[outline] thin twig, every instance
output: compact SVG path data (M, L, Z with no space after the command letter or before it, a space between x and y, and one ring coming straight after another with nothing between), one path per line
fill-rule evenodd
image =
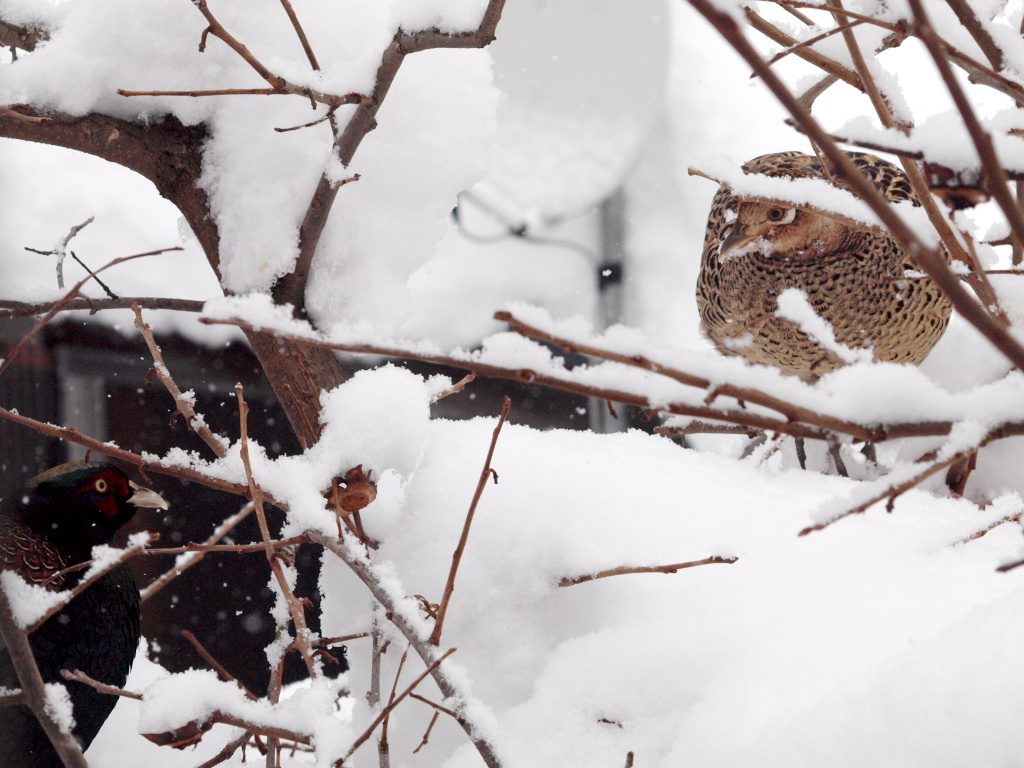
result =
M137 304L132 305L135 316L135 326L139 329L155 363L154 369L157 376L174 399L178 413L182 415L189 429L195 432L210 448L218 458L224 458L227 454L228 441L221 436L213 433L202 417L194 409L194 395L190 397L184 394L173 379L164 361L161 350L154 338L151 327L143 321L141 307Z
M476 489L466 516L460 539L452 557L452 562L429 642L436 646L440 643L441 633L449 602L454 589L456 575L468 538L469 531L475 511L487 482L492 476L491 461L501 429L507 418L511 408L511 398L505 396L501 413L493 432L486 459L477 484Z
M996 528L1007 523L1012 522L1020 523L1024 512L1019 512L1007 515L982 529L974 532L968 536L960 539L954 543L954 546L966 544L983 537Z
M915 487L936 473L970 455L970 453L988 442L988 437L976 447L958 452L947 458L931 462L925 469L906 480L887 487L867 500L827 520L806 527L799 532L798 536L805 536L811 533L822 530L841 520L853 515L863 513L875 504L885 499L889 499L890 508L896 498Z
M149 555L159 555L197 553L231 553L238 554L265 553L267 545L263 542L248 544L204 544L196 543L175 547L162 547L146 549L142 554ZM306 537L300 535L286 539L272 540L271 545L275 550L286 549L306 542Z
M86 761L77 742L71 733L63 733L47 711L47 698L43 680L32 652L27 635L15 622L7 593L0 587L0 638L16 674L25 704L35 716L66 768L87 768Z
M739 559L735 557L712 556L696 561L690 561L668 565L656 566L644 566L630 567L624 566L600 571L596 573L572 577L563 577L558 583L558 587L565 587L613 576L643 573L652 573L673 574L683 569L713 564L733 564Z
M799 42L795 45L789 48L784 49L769 59L768 58L767 64L772 65L800 49L811 46L838 33L842 32L847 29L855 27L864 23L864 21L860 19L842 23L815 36ZM794 10L783 6L788 10Z
M202 13L208 24L208 28L204 33L204 45L205 43L205 35L209 33L221 39L245 61L265 80L274 88L281 88L285 83L284 79L273 74L257 60L247 47L231 35L212 14L208 7L207 0L193 0L193 5Z
M804 47L799 47L799 41L783 32L748 7L746 11L747 18L754 29L780 45L794 49L795 54L821 70L838 78L858 90L863 91L864 87L856 73L832 59L814 50Z
M114 686L109 685L96 680L78 669L72 671L64 669L60 673L65 680L79 682L88 685L103 694L114 695L139 701L143 701L143 695L138 693Z
M432 665L437 658L437 647L421 636L418 623L408 618L402 606L396 602L392 584L383 582L374 565L370 562L361 548L347 545L344 541L312 530L307 532L310 541L319 544L340 558L364 584L374 598L385 610L390 621L410 643L413 648L424 662ZM473 721L459 712L460 708L468 706L469 698L456 681L450 677L442 667L434 666L432 675L444 698L455 703L458 723L475 747L487 768L501 768L502 764L486 734L485 729L475 726Z
M440 713L436 710L433 714L431 719L419 745L413 750L412 754L417 754L428 743L430 734L434 725L437 721ZM409 695L416 697L414 693Z
M298 37L309 62L314 71L318 71L321 69L319 64L301 24L289 0L281 0L282 5Z
M968 32L989 61L993 69L997 71L1004 69L1004 56L998 45L984 26L966 0L946 0L947 5L953 10L961 24Z
M254 510L255 506L253 502L249 500L239 511L225 519L221 524L217 526L209 538L197 549L188 551L196 553L186 559L182 559L140 591L142 603L146 602L173 580L202 560L209 547L213 546L232 530ZM154 554L164 553L166 550L149 550Z
M73 299L77 296L80 289L97 274L122 263L141 258L173 251L183 250L179 247L171 247L117 258L112 260L74 285L63 298L57 301L46 314L41 317L33 327L7 355L0 365L0 376L10 366L20 351L36 333L40 330Z
M335 143L335 153L343 166L348 167L365 136L376 127L376 116L406 55L431 48L483 48L494 39L496 27L506 0L489 0L477 29L467 33L449 33L434 29L414 33L398 32L384 51L376 74L374 90L357 108ZM277 303L293 305L298 316L304 313L305 290L313 258L340 186L325 173L321 178L306 210L299 232L299 254L292 272L280 280L273 290Z
M709 423L701 421L692 421L683 427L665 426L655 427L654 433L668 437L672 437L696 434L740 434L752 438L765 434L761 431L738 426L723 424Z
M156 297L142 297L110 299L100 299L79 297L72 300L62 307L60 311L73 311L88 310L92 313L103 310L120 309L130 309L135 303L145 309L157 309L200 313L204 307L205 301ZM46 312L53 308L53 303L34 303L5 300L0 300L0 311L5 318L34 316Z
M449 388L438 393L431 398L431 404L435 403L449 396L462 392L468 384L474 381L476 377L474 373L469 373Z
M380 693L382 656L389 644L384 640L380 628L380 614L382 610L378 603L372 607L373 614L371 636L370 688L367 694L367 701L372 712L380 706L381 698ZM388 761L386 746L382 749L380 741L378 739L378 750L379 760L383 768Z
M164 91L160 90L140 91L121 89L116 89L116 93L124 97L159 97L163 96L178 97L218 97L232 95L260 95L264 96L279 95L301 95L328 106L333 109L346 104L361 104L366 98L359 93L351 93L341 96L324 93L301 86L286 84L279 88L229 88L221 89Z
M246 730L238 737L227 743L221 751L215 756L195 768L213 768L231 758L236 751L248 742L249 738L254 735L252 731Z
M451 648L425 669L423 673L419 676L396 698L385 707L358 738L354 742L344 757L335 763L336 768L340 768L345 762L370 736L376 728L404 698L412 692L419 683L437 669L446 658L455 652L456 648Z
M394 707L398 682L408 654L410 646L407 645L400 660L393 682L392 690L391 690L387 707L388 711L381 722L381 730L378 739L378 750L379 764L380 768L390 768L389 744L387 734L388 727L390 720L390 712Z
M918 35L928 50L963 120L982 163L982 170L988 192L993 196L1006 219L1015 238L1024 244L1024 213L1017 207L1009 189L1008 179L995 151L991 137L979 121L971 104L954 74L944 53L941 43L931 25L920 0L908 0L914 16L913 25Z
M256 514L268 561L289 608L295 627L295 644L306 665L311 677L315 680L320 676L311 645L311 634L306 623L303 605L295 596L283 570L277 551L273 546L263 506L263 493L253 477L249 458L247 420L249 410L244 398L242 385L238 383L235 388L239 409L240 431L240 455L255 508Z
M147 539L139 544L123 550L117 558L107 563L87 578L76 584L74 588L62 594L62 601L52 606L24 631L29 635L62 610L75 598L112 570L137 555L152 540L147 533Z
M432 707L440 713L445 714L458 721L458 715L453 711L414 692L410 693L410 697L418 700Z
M232 682L236 683L250 701L256 701L259 699L253 694L234 676L215 659L198 639L191 631L182 629L180 634L192 644L202 658L227 682Z
M57 280L59 289L64 290L63 263L66 257L66 249L70 241L83 229L94 221L94 217L90 216L89 218L80 224L73 226L56 247L47 254L57 256L56 269Z

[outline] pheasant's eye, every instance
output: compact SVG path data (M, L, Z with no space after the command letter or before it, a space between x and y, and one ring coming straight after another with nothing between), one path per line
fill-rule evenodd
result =
M105 493L108 489L108 484L106 480L102 478L97 479L94 485L95 490L100 493Z
M779 224L788 224L794 221L796 214L796 208L789 208L775 207L768 210L768 217L771 222Z

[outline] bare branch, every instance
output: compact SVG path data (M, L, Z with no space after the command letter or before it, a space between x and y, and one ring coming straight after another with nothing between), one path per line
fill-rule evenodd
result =
M453 711L416 693L410 693L410 697L418 700L430 706L440 713L445 714L456 720L458 719L458 715Z
M394 708L396 701L397 686L406 660L408 656L409 646L407 645L402 655L393 681L393 685L390 693L387 708L389 712L385 714L381 722L381 730L378 739L378 748L379 764L380 768L390 768L389 744L387 734L388 727L390 720L390 711Z
M507 418L511 408L511 400L506 395L499 419L495 427L482 471L466 517L460 539L452 557L452 562L442 598L437 612L437 616L429 642L435 645L439 645L443 624L450 599L454 589L455 578L468 538L469 531L475 511L484 489L493 472L491 465L492 458L501 429Z
M202 560L206 552L232 530L253 511L255 506L251 500L241 508L238 512L224 520L221 524L216 527L213 533L189 558L175 563L173 567L157 578L146 587L140 591L143 604L156 594L171 581ZM160 554L166 551L162 550L149 550L154 554Z
M654 573L673 574L683 569L713 564L731 564L737 561L738 557L711 556L700 560L659 566L642 566L632 567L624 566L600 571L596 573L572 577L564 577L558 581L558 587L565 587L613 576L642 573Z
M467 48L484 47L493 40L496 27L506 0L489 0L480 24L474 32L452 34L431 30L409 34L400 30L383 54L377 71L374 90L366 100L358 107L335 144L335 151L342 164L347 167L363 139L376 125L376 116L404 59L405 55L430 48ZM304 312L304 294L313 257L340 186L331 181L326 174L321 177L301 224L299 238L299 255L293 271L278 282L274 289L275 301L280 304L291 304L300 317Z
M1003 53L988 31L984 27L968 3L964 0L946 0L947 5L951 8L958 18L962 25L969 33L989 61L993 70L1000 71L1003 67Z
M407 620L401 608L395 604L393 593L380 580L371 562L355 546L351 547L339 539L328 537L317 531L307 531L310 542L319 544L339 557L365 585L378 603L387 611L388 618L409 642L423 661L433 667L432 675L443 696L458 703L457 710L466 705L465 696L443 668L436 665L438 648L419 635L418 626ZM501 768L501 763L492 745L484 734L463 714L459 713L456 720L472 742L488 768Z
M155 362L155 370L157 376L174 399L178 413L182 415L188 427L204 441L218 458L226 457L228 441L220 435L214 434L204 420L194 409L194 397L188 397L183 394L173 379L162 357L162 353L153 336L151 327L143 321L141 309L137 303L132 305L135 316L135 325L141 333Z
M799 532L798 536L804 536L814 532L822 530L843 519L852 515L862 513L875 504L885 499L889 499L890 508L896 498L943 469L967 457L973 451L993 440L991 433L976 447L958 452L947 458L932 461L921 471L908 479L887 485L887 487L867 500L827 520L806 527Z
M301 24L289 0L281 0L282 5L298 37L309 62L312 68L317 71L321 69Z
M77 296L79 291L89 280L94 279L95 275L91 274L75 284L69 292L60 300L54 304L51 308L17 344L0 364L0 375L9 368L19 352L29 340L57 314L64 308L67 303ZM95 272L99 273L116 265L136 259L172 251L183 250L179 247L172 247L113 259Z
M862 19L840 23L835 27L827 30L815 36L799 42L788 48L784 49L770 58L767 62L768 65L772 65L803 48L811 46L838 33L843 32L847 29L852 28L864 23ZM793 11L795 10L784 6L787 10Z
M147 534L147 539L139 544L125 549L117 558L109 562L85 579L81 581L71 590L64 592L61 602L52 606L30 626L26 628L26 634L30 634L63 609L75 598L112 570L136 556L152 540L151 535Z
M66 670L61 670L61 675L65 680L79 682L88 685L101 693L123 697L139 701L143 701L143 696L137 693L103 683L94 679L78 669L72 671Z
M258 61L248 48L228 32L214 16L208 7L207 0L193 0L193 4L202 14L209 25L207 30L204 34L204 46L206 33L212 34L220 39L239 55L247 63L265 80L275 89L280 89L287 83L284 79L272 73ZM202 44L200 50L203 50Z
M66 768L88 768L80 747L72 734L62 732L46 710L46 695L44 683L34 657L26 634L14 620L6 591L0 587L0 639L5 647L19 682L25 704L33 713L63 762Z
M370 736L376 728L405 697L409 695L422 680L439 668L442 662L457 649L452 648L439 657L396 698L389 702L361 735L357 738L344 757L335 763L336 768L340 768L345 762Z
M413 750L413 754L416 754L428 743L430 734L434 725L437 721L440 713L435 711L422 738L421 743ZM415 698L420 698L413 694L409 694Z
M241 456L265 548L267 559L289 608L295 627L295 644L306 665L311 677L315 680L321 675L315 662L311 641L311 633L306 623L303 605L294 594L283 570L278 553L273 546L263 506L263 497L262 490L253 478L249 459L247 423L248 407L244 400L242 384L238 383L235 388L239 406Z
M92 216L80 224L71 227L67 235L64 236L54 249L47 251L43 251L32 248L25 249L42 255L55 255L57 258L56 269L58 288L63 291L64 287L63 264L67 254L66 249L68 244L75 236L79 232L95 220Z
M909 0L914 16L913 26L928 50L963 120L982 163L982 172L986 182L986 188L995 199L1010 226L1011 231L1017 240L1024 244L1024 213L1017 207L1009 189L1008 178L996 154L994 145L990 136L983 128L946 58L941 44L926 15L920 0ZM1020 367L1020 363L1013 361Z
M279 95L299 95L310 99L315 102L324 104L333 109L346 104L360 104L365 101L365 97L356 93L350 93L343 96L328 94L302 86L297 86L286 83L281 88L230 88L220 89L164 91L160 90L140 91L116 89L116 93L124 97L157 97L161 96L182 97L212 97L234 95L260 95L264 96Z
M197 313L202 311L205 302L194 300L154 297L142 297L110 299L102 299L78 297L70 301L59 310L68 311L88 310L92 312L115 309L131 309L134 303L145 309L182 311ZM5 300L0 300L0 310L3 318L23 317L37 315L54 308L52 303L33 303Z
M434 395L431 399L432 404L437 402L449 396L462 392L468 384L475 380L475 374L469 373L460 380L447 389Z
M517 381L526 384L543 386L654 411L728 423L747 428L811 439L838 440L847 435L859 441L879 442L906 437L941 436L949 433L953 423L944 421L862 425L815 412L756 390L728 384L714 386L706 379L656 363L644 357L628 357L570 340L555 341L567 349L622 363L672 377L681 383L710 390L706 400L729 397L777 410L786 418L774 418L750 412L741 408L717 408L680 403L653 403L647 397L631 392L587 385L553 375L539 373L531 369L511 369L459 357L420 354L401 348L354 344L342 344L281 333L279 337L300 345L320 345L328 349L414 360L471 371L482 377ZM249 331L255 330L244 321L201 318L202 323L237 325ZM556 338L521 323L522 332L540 340ZM1017 433L1024 428L1024 423L1003 424L1006 437ZM511 318L507 313L495 313L499 319Z
M254 735L252 731L246 730L238 737L227 744L217 755L201 764L196 768L213 768L231 758L238 749L247 743L249 739Z
M864 87L857 74L839 63L818 52L805 47L801 47L799 41L784 33L748 7L746 13L748 19L755 30L788 49L792 49L795 54L825 72L839 79L858 90L863 91Z

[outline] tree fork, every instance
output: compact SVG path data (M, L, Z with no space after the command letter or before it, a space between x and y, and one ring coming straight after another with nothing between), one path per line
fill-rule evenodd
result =
M220 279L219 232L210 214L207 193L197 184L201 171L201 153L207 130L202 126L185 126L171 116L147 126L103 115L93 114L81 118L42 112L26 105L0 110L0 136L57 146L90 154L133 170L153 182L160 194L176 205L196 235L215 273ZM259 331L247 331L246 335L301 445L306 449L315 443L320 433L319 411L321 390L334 388L348 378L333 352L275 338Z

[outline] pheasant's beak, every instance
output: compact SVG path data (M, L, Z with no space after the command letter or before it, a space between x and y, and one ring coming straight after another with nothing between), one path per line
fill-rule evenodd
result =
M167 510L170 505L158 494L152 490L138 485L132 481L129 481L130 488L134 492L127 502L137 507L146 508L157 508Z
M758 235L752 234L747 231L739 221L735 221L728 234L721 243L719 250L719 260L723 262L732 257L740 254L740 250L751 244L754 240L758 239Z

